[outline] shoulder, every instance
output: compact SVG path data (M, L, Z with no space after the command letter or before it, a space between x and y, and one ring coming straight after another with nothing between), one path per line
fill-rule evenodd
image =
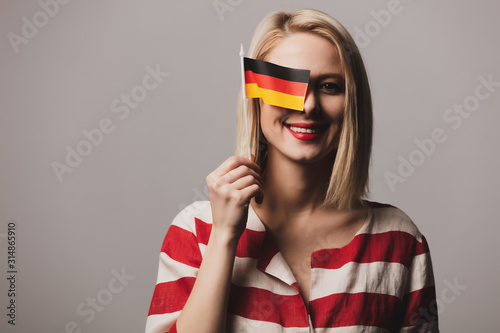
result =
M171 224L171 226L179 227L196 233L196 225L200 223L208 224L212 225L212 213L211 208L210 201L206 200L202 200L200 201L196 201L185 207L175 216Z
M375 242L377 250L381 253L385 253L393 260L399 262L408 268L412 267L414 273L431 270L432 266L430 258L430 249L426 239L417 226L407 214L401 209L393 205L376 202L369 202L372 209L373 214L371 222L366 231L368 238ZM431 271L428 276L433 276Z
M424 237L417 226L413 221L402 209L390 204L371 201L367 201L373 212L373 218L372 233L395 232L400 232L408 234L414 237L419 242L424 241Z

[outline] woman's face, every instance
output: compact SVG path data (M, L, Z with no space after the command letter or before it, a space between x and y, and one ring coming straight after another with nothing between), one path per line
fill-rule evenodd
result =
M268 153L277 153L294 160L302 162L315 162L331 156L333 152L338 145L345 106L344 77L337 52L334 46L326 39L310 33L296 33L284 39L272 49L265 60L282 66L301 69L307 69L311 71L307 93L305 99L304 111L298 111L266 104L260 100L260 119L262 131L268 142Z

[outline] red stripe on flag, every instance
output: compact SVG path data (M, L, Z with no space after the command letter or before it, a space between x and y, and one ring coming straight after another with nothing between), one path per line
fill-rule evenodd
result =
M385 328L391 321L394 311L401 305L401 301L397 297L383 294L365 293L342 293L327 296L310 302L310 309L311 317L314 327L339 327L356 325L375 326Z
M192 290L195 281L195 277L185 277L175 281L157 284L154 291L148 316L158 314L171 313L182 310Z
M289 81L281 79L266 75L258 74L251 71L245 71L245 84L255 83L261 88L267 89L284 93L286 94L304 97L307 90L307 83Z
M228 307L228 312L248 319L271 322L278 324L284 327L308 327L308 317L306 308L300 294L291 296L275 294L267 290L251 287L243 287L232 284L230 291Z
M171 225L168 230L167 235L164 240L161 250L174 260L193 267L199 268L201 264L202 258L195 235L192 233L175 225Z
M385 262L400 263L409 269L413 256L428 252L428 248L425 242L419 243L413 235L400 231L391 231L378 234L359 234L348 244L341 248L320 250L313 252L311 262L312 268L318 268L337 269L350 262L365 263L377 262L381 261Z

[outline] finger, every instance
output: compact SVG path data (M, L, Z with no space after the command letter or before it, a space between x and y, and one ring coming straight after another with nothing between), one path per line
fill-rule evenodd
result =
M222 180L228 183L232 183L241 178L245 176L250 175L252 176L259 182L261 186L263 185L263 181L259 173L258 173L246 166L242 165L235 169L230 171L221 177Z
M252 197L261 198L263 197L263 192L261 188L256 184L252 184L252 185L246 187L241 190L240 190L243 197L247 198L247 200L251 199Z
M214 171L217 175L222 176L241 165L245 165L253 170L258 173L260 172L260 168L256 163L251 161L247 158L233 155L227 159Z
M241 178L240 178L230 185L231 189L236 190L241 190L254 184L256 184L263 192L263 188L262 186L253 176L249 175Z

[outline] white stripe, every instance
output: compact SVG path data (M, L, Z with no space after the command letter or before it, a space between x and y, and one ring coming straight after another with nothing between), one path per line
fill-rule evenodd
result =
M401 328L399 332L402 333L437 333L439 332L438 323L437 321L433 321L431 322L427 322L421 325Z
M271 332L294 333L308 333L310 332L308 327L283 327L279 324L266 321L262 321L249 319L236 315L228 314L228 322L233 325L230 327L226 327L226 332L229 333L252 332L259 332L264 333ZM315 328L314 333L388 333L389 330L377 327L356 325L358 326L353 326L330 328Z
M199 219L208 224L212 224L213 222L211 206L210 201L206 200L207 201L197 201L192 203L184 208L176 215L171 224L192 232L196 235L196 232L194 219L195 217ZM248 221L246 227L247 229L255 231L265 231L265 227L253 209L250 204L248 212Z
M264 333L270 332L295 333L308 333L310 328L306 327L299 328L293 327L289 328L283 327L279 324L267 321L254 320L245 318L237 315L228 314L228 323L232 323L230 327L226 327L226 332L229 333L257 332Z
M274 276L290 285L297 282L290 268L286 262L281 252L278 252L271 260L267 266L265 270L269 274Z
M200 243L198 243L199 248L201 253L202 258L203 258L207 247L207 245Z
M168 331L174 323L177 318L179 317L180 311L178 311L173 313L163 314L151 315L147 317L146 325L145 329L145 333L163 333Z
M157 279L157 283L169 282L177 280L183 277L196 277L199 269L188 265L186 265L171 258L165 253L161 251L160 256L160 260Z
M250 258L244 258L236 257L235 259L232 278L232 283L242 287L252 287L266 290L276 294L288 296L299 294L294 288L284 283L277 283L275 278L263 272L256 268L258 260Z
M296 295L298 292L287 284L277 284L275 278L261 271L256 267L258 262L256 259L244 257L235 257L232 278L232 282L237 285L243 287L252 287L262 289L281 295ZM162 252L160 255L160 262L157 283L174 281L183 277L197 277L198 269L173 260L167 254ZM200 243L200 249L203 254L205 252L206 246Z
M315 286L311 292L310 300L312 300L338 293L354 293L365 292L391 295L402 298L404 295L405 290L403 290L408 274L407 268L399 263L381 262L363 263L349 262L340 268L336 269L313 268L311 271L311 285Z
M422 236L416 225L414 223L403 211L397 208L391 207L385 207L383 208L373 209L374 213L374 221L364 230L360 230L360 233L370 233L374 234L387 232L392 231L400 231L408 233L412 235L420 242L422 242Z
M434 285L434 279L431 261L429 252L414 256L412 263L410 267L410 283L408 287L409 288L407 292L410 292Z
M195 221L194 220L195 217L202 220L207 223L212 224L212 215L210 203L209 201L196 201L187 206L178 213L172 221L171 225L175 225L191 232L196 235Z

